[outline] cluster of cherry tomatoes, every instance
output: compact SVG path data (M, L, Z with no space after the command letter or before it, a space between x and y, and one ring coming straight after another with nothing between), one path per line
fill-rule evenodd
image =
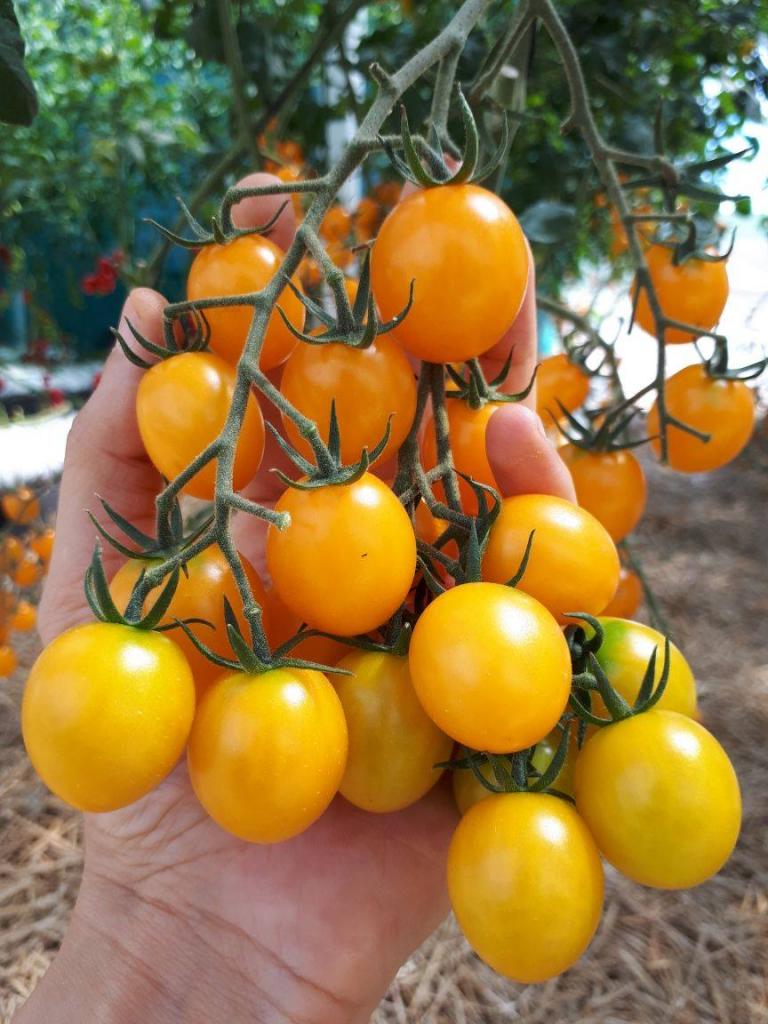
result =
M487 523L470 573L472 537L452 536L434 573L417 559L418 541L434 554L446 529L422 500L399 501L386 463L409 435L417 405L413 360L447 364L474 360L496 345L519 313L529 275L528 250L516 217L497 196L473 184L450 184L414 192L385 217L372 247L372 292L383 322L400 314L416 281L414 304L395 330L362 349L340 343L302 344L286 325L306 326L301 281L284 291L264 335L260 367L281 373L281 395L314 422L331 447L333 402L341 461L347 466L391 431L375 465L335 479L306 479L284 489L275 510L290 517L284 530L270 524L265 547L270 587L242 560L275 659L265 664L247 650L234 669L226 663L248 632L231 565L215 545L190 559L156 625L205 620L206 627L164 633L112 618L73 628L48 645L31 671L23 703L23 732L29 755L43 780L70 804L88 811L111 811L146 796L186 751L189 778L202 807L221 827L249 842L272 843L296 837L319 817L337 794L368 813L392 813L414 804L436 785L448 761L453 769L457 804L463 813L448 855L448 885L455 913L471 944L497 970L522 982L540 981L568 968L584 952L599 922L603 899L603 857L636 882L670 889L698 884L721 868L737 839L740 817L739 785L724 750L697 721L695 683L684 657L656 632L624 617L594 617L632 605L637 582L622 572L615 542L635 524L644 486L632 462L564 451L582 495L600 494L600 510L539 493L496 499L495 517L485 516L476 486L460 490L463 512ZM248 306L226 305L208 309L209 350L175 353L146 370L138 390L137 417L147 454L163 475L171 480L220 435L252 314ZM255 234L201 247L190 268L187 294L194 299L255 292L277 273L283 255L273 241ZM455 467L489 489L496 485L484 447L492 400L475 408L456 396L445 403ZM235 455L234 486L240 490L262 466L265 424L259 400L250 394ZM542 366L540 402L579 407L589 385L558 357ZM147 562L136 557L118 571L103 602L124 613ZM186 494L212 499L215 467L209 463L186 483ZM430 417L419 440L423 468L437 463L437 424ZM326 238L344 243L351 224L337 211L325 226ZM303 457L313 452L289 415L283 432ZM296 657L328 667L328 671L295 663ZM162 599L148 594L144 613ZM611 691L595 688L604 675Z
M37 586L46 573L53 548L54 531L42 523L39 499L32 489L23 486L0 497L0 507L6 526L0 530L0 678L6 678L15 671L18 661L12 642L12 633L25 633L34 629L36 622L35 598Z

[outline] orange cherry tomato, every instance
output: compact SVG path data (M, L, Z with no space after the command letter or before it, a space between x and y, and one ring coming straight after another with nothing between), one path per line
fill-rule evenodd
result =
M33 537L29 542L29 546L37 555L45 566L48 564L52 554L55 535L55 531L51 528L47 528L39 534Z
M136 407L140 434L148 455L160 473L171 480L184 470L220 433L228 416L235 386L235 370L221 358L209 352L186 352L163 360L145 372L139 384ZM252 394L248 400L235 456L233 484L237 491L252 479L260 465L264 448L264 425L261 409ZM216 464L214 459L203 467L184 487L185 492L199 498L211 499L214 493Z
M0 644L0 678L6 678L11 676L16 669L18 661L15 651L8 645L4 644Z
M275 507L290 514L292 524L282 531L270 525L267 538L267 563L275 590L290 609L311 627L343 636L367 632L386 621L404 602L413 580L416 564L416 540L409 517L391 490L378 478L367 472L354 483L301 490L289 486Z
M579 504L594 516L607 530L616 543L633 530L642 516L646 502L647 487L644 473L640 464L633 454L627 450L604 452L588 452L567 443L560 450L560 454L571 472Z
M3 495L0 504L4 515L10 521L22 525L27 525L40 517L40 504L34 493L29 487L21 486L15 492Z
M294 163L289 163L274 169L273 173L282 181L287 182L294 182L300 180L303 175L302 168ZM304 211L302 196L300 193L291 193L290 198L297 224L303 219ZM262 368L267 369L266 364Z
M729 285L725 259L714 263L693 257L676 266L673 261L673 250L661 245L651 245L646 251L646 259L652 282L664 314L670 318L709 331L717 325L729 295ZM645 289L638 298L635 319L637 324L652 336L656 336L656 328ZM665 331L665 343L685 343L695 340L697 335L674 328Z
M755 421L755 403L753 391L742 381L711 378L700 363L686 367L665 381L666 408L669 414L698 430L711 436L706 442L673 425L668 426L668 464L679 472L704 472L720 468L734 459L745 447L753 432ZM647 426L649 435L653 437L659 433L659 416L655 402L648 415ZM651 443L658 456L661 452L660 440L655 440Z
M4 568L13 567L23 560L25 553L24 545L21 539L11 534L7 536L3 542L0 552L0 565Z
M289 163L300 164L303 160L304 156L302 146L296 140L279 140L276 145L277 154L284 160Z
M485 439L488 421L502 403L488 402L476 409L461 399L448 399L446 403L452 454L455 468L480 483L496 488L498 487L487 456ZM434 419L430 418L427 423L422 442L422 462L425 469L433 468L437 463L437 451ZM458 483L462 506L469 513L476 512L478 507L477 499L471 487L459 477ZM436 489L438 496L443 497L443 489L439 484Z
M301 345L293 352L284 369L281 384L281 392L300 412L317 423L322 438L328 442L331 405L334 401L341 437L341 458L347 464L360 458L363 447L370 452L383 438L391 416L390 438L380 458L384 461L399 449L412 424L416 403L416 384L412 369L404 353L391 338L384 336L377 339L366 349L356 349L343 344ZM283 423L288 438L301 454L312 457L311 446L299 433L293 421L284 416Z
M266 601L267 610L266 623L270 645L273 650L279 647L297 633L302 625L301 619L290 610L273 588L267 592ZM321 636L312 636L301 641L290 650L290 657L325 665L334 666L352 650L348 645L332 638Z
M613 597L603 610L603 615L613 617L631 619L643 601L643 590L641 581L637 574L632 570L622 566L616 591Z
M349 214L342 206L337 204L330 208L323 219L319 229L320 236L328 241L342 243L346 241L351 231L352 220Z
M394 208L381 226L372 253L372 286L382 317L387 321L405 308L412 280L415 284L413 306L396 332L398 341L414 356L434 362L464 361L485 352L499 340L517 316L529 278L529 255L524 235L512 211L496 195L475 185L461 184L416 191Z
M245 235L223 245L207 245L199 251L190 267L187 285L187 295L190 300L244 294L259 291L269 283L278 271L284 255L283 251L269 239L258 235ZM244 305L205 309L205 314L211 329L210 346L213 351L231 363L236 363L242 353L253 315L253 308ZM260 358L260 366L264 371L282 364L295 347L297 342L275 308L270 317ZM294 327L302 331L305 318L305 308L298 298L286 284L277 302ZM299 277L292 277L292 282L300 290Z
M591 615L599 614L609 602L618 585L620 564L615 545L605 528L587 511L559 497L534 494L506 498L492 527L482 566L483 578L495 583L505 583L518 573L532 531L533 539L527 566L517 588L540 601L560 622L565 621L566 612L584 612Z
M168 624L177 619L199 618L210 622L210 626L194 623L189 625L194 634L215 653L223 657L233 658L232 649L228 639L224 611L224 597L229 600L245 638L250 638L247 624L242 612L242 603L234 577L224 555L217 546L211 546L187 562L187 574L181 573L178 584L167 613L161 624ZM204 689L229 670L217 665L200 652L180 627L164 633L179 646L185 655L193 674L199 698ZM110 592L119 610L124 612L141 571L151 567L156 561L130 558L120 567L110 583ZM267 603L265 588L250 563L240 556L256 600L265 610ZM160 590L153 590L148 597L144 607L149 608L158 595ZM265 615L265 632L268 627L268 611Z
M580 367L571 362L565 353L559 353L543 360L538 367L536 378L536 402L537 412L544 422L548 422L550 415L556 419L562 419L561 403L569 413L577 410L585 401L588 395L590 386L590 378Z
M18 632L26 632L31 630L35 627L36 621L36 609L31 603L25 600L20 600L18 603L10 621L11 629Z
M568 701L571 681L571 660L565 639L555 619L539 602L517 590L494 583L464 583L442 593L424 611L415 625L409 651L409 664L414 688L425 710L441 730L469 748L504 754L532 746L555 727Z
M14 581L19 587L26 588L33 586L39 580L42 573L42 567L36 555L31 552L25 552L23 558L17 565L12 575Z

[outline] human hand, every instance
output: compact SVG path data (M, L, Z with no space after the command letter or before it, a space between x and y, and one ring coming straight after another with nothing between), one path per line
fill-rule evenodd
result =
M72 921L58 958L18 1018L19 1024L135 1021L237 1024L241 1021L359 1022L367 1020L399 965L449 911L443 874L446 849L457 818L449 788L441 784L415 806L386 816L368 814L337 798L320 820L299 837L276 846L252 846L220 830L197 803L183 762L156 790L132 806L113 813L86 816L85 873ZM135 395L142 371L128 362L118 346L108 358L99 387L77 418L69 439L60 495L56 547L38 618L44 643L90 617L81 584L97 536L84 511L100 493L141 529L151 530L159 477L144 453L135 418ZM522 404L502 407L491 419L487 435L488 455L502 494L542 492L574 498L570 479L533 411ZM522 390L536 363L533 281L519 316L507 336L485 358L497 370L513 347L508 389ZM127 318L150 340L161 340L162 296L139 288L128 297L122 318L123 335ZM237 212L238 224L264 222L280 200L245 200ZM248 520L238 529L244 553L258 563L263 533ZM290 203L281 215L273 238L286 247L295 229ZM270 498L268 476L262 472L249 490L251 496ZM104 554L108 576L115 571L121 557L108 550Z

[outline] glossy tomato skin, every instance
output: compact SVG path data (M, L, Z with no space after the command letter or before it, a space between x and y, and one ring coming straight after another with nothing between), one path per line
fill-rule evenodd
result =
M630 451L588 452L566 443L559 451L572 476L579 505L592 514L606 529L615 542L620 541L632 531L640 520L645 509L647 490L645 475L639 462Z
M712 262L691 258L676 266L673 262L673 251L662 245L650 245L645 254L652 281L663 312L668 317L708 331L717 325L728 298L729 288L726 261ZM638 300L634 322L649 334L656 336L655 324L645 290L642 290ZM665 343L684 343L694 341L697 336L673 327L665 332Z
M597 659L614 688L632 705L636 699L649 660L656 647L655 682L660 679L664 661L664 636L647 625L629 620L600 616L598 620L603 628L603 641L596 654ZM685 658L677 647L670 642L670 668L668 681L657 707L680 713L693 718L698 718L696 686L693 674ZM598 694L593 694L593 705L598 715L604 713L604 705Z
M357 651L342 659L338 667L351 672L351 676L334 676L333 682L344 709L349 735L349 751L346 769L339 791L353 805L370 812L385 813L402 809L416 802L436 784L443 772L434 765L450 758L454 742L439 730L423 709L413 689L406 657L386 653Z
M609 604L603 610L603 615L618 618L631 619L641 605L644 595L641 581L637 574L629 568L622 566L620 573L617 589Z
M258 235L247 235L221 245L212 244L199 250L190 268L187 284L187 295L190 300L244 294L262 290L277 273L284 256L283 251L269 239ZM238 361L243 350L253 315L253 308L246 305L205 309L205 315L210 327L210 346L213 351L232 364ZM269 370L283 363L296 346L297 340L285 324L276 308L270 317L260 358L261 370ZM296 330L303 330L305 310L299 298L286 286L277 301ZM295 276L290 280L301 291L299 279Z
M166 359L145 372L139 384L136 406L140 435L148 456L161 474L170 480L174 479L220 434L229 411L235 384L235 373L231 366L216 355L206 352L187 352ZM233 481L235 490L239 490L252 479L260 465L264 449L264 424L261 410L254 396L250 394L235 456ZM183 488L186 494L210 500L214 494L216 463L214 459L201 469Z
M449 848L447 875L450 901L464 935L481 958L502 975L522 983L539 983L566 971L585 952L600 922L604 889L603 871L596 845L575 809L560 798L543 794L517 793L491 796L471 807L461 820Z
M343 636L367 632L387 620L406 599L416 568L416 542L410 519L392 491L374 475L366 473L352 484L326 486L306 491L289 487L275 506L291 515L291 525L281 532L271 525L267 539L267 564L275 591L294 614L311 627Z
M335 795L344 772L347 752L347 728L339 699L325 675L317 671L280 668L255 676L237 673L224 676L209 689L198 708L188 745L188 767L193 788L204 809L223 829L251 843L276 843L300 834L321 815Z
M415 357L435 362L463 361L483 353L497 343L515 319L523 299L529 275L529 254L523 233L511 210L494 194L475 185L462 184L416 191L392 210L380 228L372 253L372 291L385 321L400 313L407 303L411 281L415 281L413 307L395 333L400 344Z
M446 404L452 453L455 469L482 484L499 489L486 453L486 431L489 420L502 403L488 402L476 410L463 399L447 399ZM433 468L437 463L437 452L434 420L430 416L425 429L421 449L424 469ZM474 491L466 481L459 478L458 483L462 506L468 513L477 512L478 504ZM442 487L438 492L442 496Z
M730 462L744 449L752 434L755 422L755 400L752 390L742 381L710 378L702 364L687 366L665 382L665 394L668 413L690 426L711 436L706 442L671 424L668 428L667 462L673 469L687 473L711 471L720 468ZM659 433L659 416L655 402L648 414L647 427L649 436L653 437ZM657 455L661 454L660 440L651 442Z
M571 664L567 645L557 622L541 604L523 593L498 583L464 583L443 593L424 610L414 629L409 654L411 677L418 696L428 715L443 731L465 746L497 753L506 753L532 746L555 726L568 700L571 678Z
M517 588L539 601L560 621L565 621L565 613L579 611L594 615L601 612L615 593L619 578L620 564L615 545L605 528L585 510L561 498L549 495L531 494L507 498L502 501L499 514L492 527L482 566L483 579L502 584L514 577L522 561L530 535L535 530L528 564Z
M738 781L727 755L715 738L701 724L675 712L655 709L600 729L583 747L575 767L575 801L603 855L627 877L641 884L664 889L688 888L699 884L718 872L733 851L740 830L741 802Z
M232 659L233 653L228 638L224 612L224 597L229 601L244 635L249 636L247 624L242 612L242 603L235 579L223 554L217 546L212 546L186 562L187 573L180 573L178 584L163 624L194 618L206 620L211 626L193 623L189 626L197 637L219 656ZM180 627L166 633L183 651L192 670L199 698L210 684L227 671L201 654ZM157 563L150 560L130 559L120 567L110 583L110 592L119 610L124 612L141 571ZM255 598L264 610L267 603L265 588L249 561L241 556L241 560ZM151 592L145 604L145 610L159 595L159 589ZM270 628L265 620L265 629Z
M130 804L151 791L171 771L184 750L195 710L195 691L192 673L181 650L165 635L118 624L98 622L77 626L60 635L43 650L30 671L22 703L22 731L27 752L39 776L56 795L81 811L108 812Z
M383 462L399 449L412 424L416 405L416 384L412 368L405 354L391 338L385 335L377 339L367 349L356 349L343 344L299 345L284 367L281 383L282 394L306 416L316 422L323 440L328 442L331 404L334 400L340 431L342 460L349 464L360 458L363 447L370 452L384 437L388 421L392 416L390 438L380 458ZM302 455L312 456L311 446L299 433L292 420L284 416L283 423L287 437Z
M562 418L561 403L568 412L574 412L586 401L590 386L590 377L581 368L570 361L565 353L558 353L542 360L538 368L536 378L536 407L539 415L545 423L550 422L552 417L557 420Z

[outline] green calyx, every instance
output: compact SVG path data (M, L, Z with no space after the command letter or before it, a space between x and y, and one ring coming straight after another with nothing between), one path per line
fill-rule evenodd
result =
M158 626L167 612L178 585L180 572L178 567L171 572L159 595L146 613L141 613L144 601L136 602L132 596L124 613L120 612L111 596L103 564L100 541L95 546L91 562L85 574L84 583L85 596L94 615L99 621L130 626L142 629L165 631L173 626ZM143 571L136 586L144 576Z
M466 363L466 371L463 373L446 364L446 371L456 388L446 391L446 398L464 400L472 409L478 409L489 403L515 403L524 400L532 392L538 370L538 363L525 389L515 393L504 392L501 389L508 376L514 354L512 349L499 372L491 381L486 381L479 359L475 358Z
M566 616L584 621L594 631L590 637L582 626L569 626L565 632L571 654L573 670L572 691L569 703L571 708L583 723L599 726L606 726L647 711L656 705L665 692L670 672L670 640L665 636L663 666L659 681L655 684L656 665L658 649L654 648L648 662L634 703L630 705L611 684L596 656L603 639L603 632L598 620L584 613L568 612ZM600 695L611 717L603 718L594 714L591 707L591 695L594 691Z
M87 509L87 513L94 526L104 539L116 550L129 559L156 560L164 561L176 555L180 555L208 530L214 519L209 515L202 517L186 534L179 501L175 498L171 503L168 514L160 519L158 537L154 537L140 530L124 517L115 511L106 500L97 495L104 511L111 521L136 546L132 548L116 537Z
M151 341L139 332L129 319L125 321L133 338L144 351L161 361L183 353L209 350L210 326L203 310L193 309L190 312L172 320L165 318L163 326L164 344L159 345ZM112 333L129 362L143 369L150 369L154 364L136 353L117 329L112 328Z
M602 410L586 411L587 421L577 418L558 400L558 404L565 424L553 417L556 427L570 444L585 451L598 452L608 452L632 449L648 443L652 438L648 437L633 439L628 434L629 427L640 411L633 403L645 392L641 392L610 410L606 415ZM595 428L594 421L602 415L602 422Z
M739 368L729 369L729 357L726 337L718 335L715 339L715 346L713 354L707 359L701 360L708 375L713 379L744 381L755 379L762 375L768 365L768 357L762 359Z
M226 228L216 217L212 217L210 230L206 230L193 215L182 199L177 196L177 201L184 217L194 237L186 238L176 233L150 218L145 218L145 222L155 228L162 236L173 244L189 250L196 250L213 244L223 245L240 237L251 235L268 236L271 232L290 200L286 200L269 220L263 224L255 227L238 229L229 224Z
M485 163L479 166L480 144L477 123L470 107L458 84L455 91L461 114L464 136L464 143L458 167L452 172L444 156L445 143L433 125L429 126L429 141L420 136L414 136L411 131L405 106L401 106L401 129L399 143L403 156L396 153L396 145L391 139L378 136L394 168L406 179L423 188L437 187L441 185L455 185L483 181L495 172L506 155L509 139L509 127L506 113L502 118L502 137L494 153Z

